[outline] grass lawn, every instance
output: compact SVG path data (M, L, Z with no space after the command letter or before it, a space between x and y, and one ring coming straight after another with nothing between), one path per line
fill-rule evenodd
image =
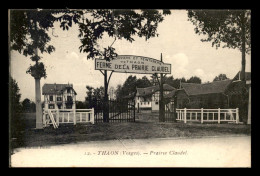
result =
M250 125L224 124L211 124L189 123L185 124L181 122L176 123L158 122L158 113L148 113L136 114L136 122L120 123L105 123L78 125L64 125L60 124L59 128L55 129L51 126L42 130L34 130L35 124L35 113L26 113L22 119L26 125L25 128L16 139L12 140L12 148L42 146L73 143L88 141L102 140L123 139L137 139L158 138L181 137L199 137L214 136L237 135L251 135L251 129Z

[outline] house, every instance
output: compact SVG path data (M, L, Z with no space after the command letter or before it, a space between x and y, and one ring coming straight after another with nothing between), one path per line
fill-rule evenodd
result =
M136 90L135 101L135 105L136 109L146 110L159 111L159 105L160 89L159 85L155 85L157 86L153 86L144 88L137 88ZM164 84L163 87L164 92L163 90L164 95L168 94L172 91L176 89L175 88L167 84Z
M236 108L240 106L241 100L241 93L243 88L243 84L240 78L240 72L238 72L234 78L220 81L216 81L208 83L201 84L189 83L182 83L180 89L175 90L166 95L165 97L169 102L173 102L175 97L176 108L195 108L193 109L200 108ZM246 71L246 90L248 91L251 84L251 73Z
M44 84L42 88L42 93L44 96L44 108L47 109L76 109L76 97L77 93L76 92L73 88L73 85L71 84L59 84L53 83L55 84Z
M178 92L177 98L177 108L184 108L182 107L198 109L199 108L208 108L206 109L213 108L227 108L228 106L228 98L226 92L228 85L233 81L229 79L226 80L220 81L216 81L209 83L202 84L188 83L182 83L181 85L181 89L183 89ZM179 98L180 100L179 102L178 100Z

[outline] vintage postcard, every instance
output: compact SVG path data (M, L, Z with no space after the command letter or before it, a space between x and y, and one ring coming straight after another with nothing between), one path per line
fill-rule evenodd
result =
M9 81L9 167L163 167L220 167L251 168L251 10L219 9L214 10L198 9L194 10L162 9L12 9L8 9Z

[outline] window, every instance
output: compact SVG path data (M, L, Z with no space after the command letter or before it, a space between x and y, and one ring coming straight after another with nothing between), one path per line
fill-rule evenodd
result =
M72 109L72 105L70 104L66 104L66 109Z
M158 104L158 102L155 102L155 104Z
M53 96L50 96L50 101L53 101Z
M144 106L146 103L147 102L144 102Z
M149 106L149 102L148 100L148 104Z
M71 89L69 87L67 90L67 93L71 93Z
M57 97L57 101L62 101L62 97Z
M71 96L67 96L67 101L73 101Z
M49 104L49 109L54 109L54 104Z
M141 104L142 106L142 101Z

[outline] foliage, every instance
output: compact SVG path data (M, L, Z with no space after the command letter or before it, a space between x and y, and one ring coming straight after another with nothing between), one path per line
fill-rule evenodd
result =
M87 107L85 103L81 101L76 101L76 109L86 109Z
M165 84L167 84L177 89L181 88L180 87L181 82L184 83L186 82L186 79L184 78L175 78L175 80L173 76L168 76L170 77L166 77L165 82Z
M92 108L93 102L100 100L103 101L104 95L104 88L103 86L96 88L94 88L90 86L86 86L87 92L86 91L87 97L86 95L85 100L86 106L90 108L91 106Z
M41 62L37 62L36 64L32 66L31 64L30 66L26 72L27 73L31 74L35 79L40 79L42 77L46 78L47 77L46 72L46 70L43 63Z
M163 80L164 84L167 84L177 89L181 88L180 87L180 84L183 83L196 83L201 84L201 79L199 77L195 76L193 76L186 80L183 76L183 78L175 78L171 75L172 76L164 77ZM154 85L158 85L158 79L156 82L156 79L154 75L152 75L151 78L152 78L151 82L154 82Z
M216 48L220 47L221 43L225 43L223 47L234 48L239 48L242 52L242 36L243 38L242 29L242 25L246 26L245 27L246 48L246 52L249 53L251 49L251 31L250 27L251 23L251 14L250 10L188 10L188 15L189 19L195 26L195 32L200 35L207 35L207 39L202 39L202 41L212 42L212 46L216 46Z
M185 82L190 83L194 83L201 84L201 79L200 78L196 76L193 76Z
M36 112L36 104L28 99L29 98L25 98L22 102L21 105L22 103L22 111L25 112Z
M18 112L20 105L20 101L21 95L19 91L20 91L19 87L18 86L18 82L17 84L16 80L11 77L10 76L9 83L9 96L10 96L9 98L11 107L9 107L13 110L11 111Z
M30 56L31 60L37 62L41 59L35 51L37 47L41 53L51 53L55 50L54 46L48 44L51 39L47 32L53 25L56 21L60 22L60 27L64 30L69 30L73 23L77 24L79 28L79 37L81 42L80 51L83 52L88 53L87 58L94 58L98 56L104 56L104 59L109 60L117 55L114 48L110 46L102 51L99 49L98 40L103 38L104 33L107 33L109 37L114 37L115 39L125 39L130 42L134 41L133 36L145 37L146 40L152 37L158 36L157 31L158 24L164 20L163 16L171 14L170 10L161 10L163 11L145 9L141 10L133 10L127 9L123 10L103 9L69 10L69 9L55 10L10 10L10 33L11 49L15 50L24 55L25 56ZM46 70L41 68L36 75L31 75L34 77L46 77ZM32 74L31 70L33 66L30 66L28 73Z
M72 24L73 18L77 17L78 21L77 23L79 27L79 37L82 45L79 48L81 52L88 53L87 57L88 59L93 58L100 56L105 56L106 61L112 58L106 56L116 56L115 49L110 46L108 48L104 48L104 52L99 49L98 40L102 38L105 33L110 37L117 39L125 39L130 42L133 42L134 40L133 36L143 37L147 40L152 37L158 36L157 29L159 23L163 21L163 16L171 14L170 10L162 10L162 12L155 10L141 9L143 10L134 10L126 9L122 10L116 9L89 9L85 10L78 10L74 11L74 14L69 15L62 19L64 24Z
M19 91L20 91L18 84L11 76L9 79L9 118L11 133L11 137L18 137L21 130L22 131L24 129L24 125L22 120L21 119L22 116L21 113L22 108L20 102L21 95Z
M149 80L146 76L143 76L140 80L140 78L138 79L134 76L130 75L126 80L122 86L120 85L118 85L115 94L116 92L116 98L119 99L120 99L126 96L135 94L136 90L136 88L143 88L152 86L151 82Z
M203 42L212 42L212 46L219 47L223 44L223 48L227 47L230 48L236 48L240 50L242 54L242 59L241 80L245 81L245 69L246 63L245 54L251 52L251 10L188 10L188 17L191 22L195 25L195 33L200 34L206 35L206 39L200 40Z
M48 44L51 39L47 32L49 28L53 27L53 24L56 19L50 10L10 10L10 33L11 49L17 51L25 56L30 56L31 60L36 62L35 66L30 66L27 71L31 75L36 78L46 77L46 71L44 67L43 63L37 63L41 58L36 51L37 48L42 53L48 53L48 54L52 53L55 49L53 46Z
M226 74L220 74L214 78L213 81L214 82L215 81L219 81L228 79L230 78L227 78Z

